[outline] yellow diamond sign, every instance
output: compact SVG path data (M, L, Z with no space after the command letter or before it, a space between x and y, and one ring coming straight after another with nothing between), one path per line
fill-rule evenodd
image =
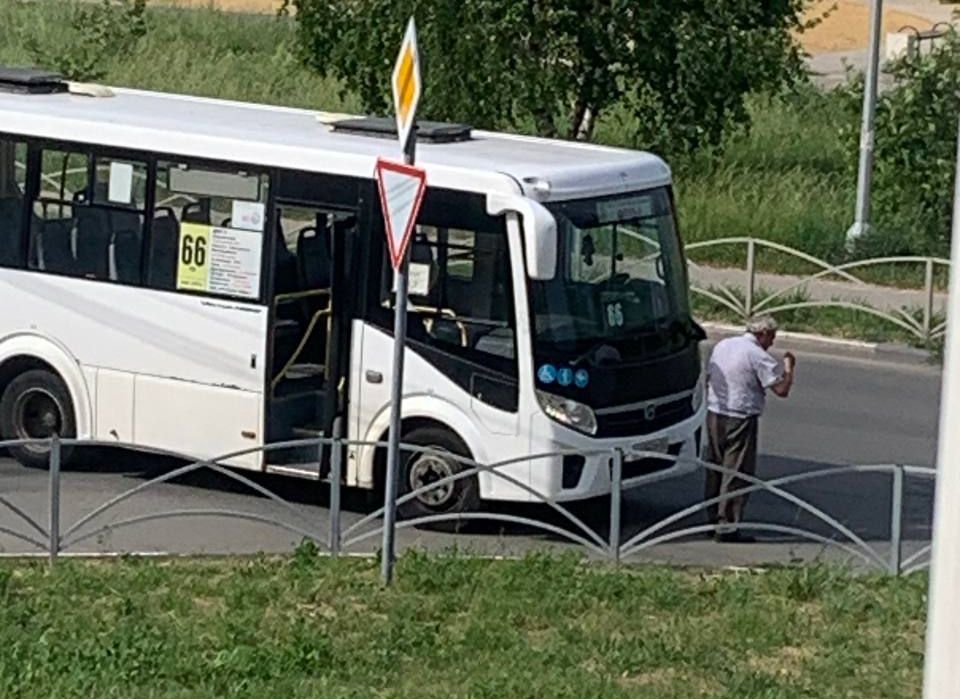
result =
M421 81L415 22L412 16L408 23L401 48L392 75L392 86L398 134L401 148L405 148L415 121L416 111L421 93Z

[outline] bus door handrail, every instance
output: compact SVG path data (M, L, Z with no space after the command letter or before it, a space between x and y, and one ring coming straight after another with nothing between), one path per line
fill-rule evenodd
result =
M429 314L438 317L443 317L453 321L459 330L462 347L469 347L469 334L465 324L459 318L454 310L447 308L435 307L410 303L407 309L423 314ZM432 325L434 318L425 318L424 322L428 332L432 332Z
M275 391L278 384L284 379L291 368L295 365L321 318L328 317L328 334L329 332L329 319L332 315L332 292L330 288L324 289L315 289L278 295L274 298L274 305L275 311L281 304L298 301L309 298L319 298L326 297L327 301L326 307L318 310L313 314L307 327L297 347L282 369L271 381L271 395ZM327 371L328 358L324 356L324 363L320 366L325 376Z

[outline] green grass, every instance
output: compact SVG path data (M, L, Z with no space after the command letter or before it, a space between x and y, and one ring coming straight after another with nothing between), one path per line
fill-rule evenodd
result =
M845 156L835 128L843 117L836 97L812 92L790 98L757 97L749 104L754 123L751 131L730 137L720 160L702 158L680 163L677 169L677 193L681 229L686 241L691 242L735 236L752 236L786 244L818 257L834 261L842 260L845 232L851 220L855 195L854 183L844 169ZM723 253L717 250L715 262L727 261Z
M128 55L110 57L104 62L105 82L112 85L336 111L358 111L357 100L341 94L337 82L320 78L303 68L295 58L295 25L291 20L265 16L226 13L209 8L191 10L147 5L148 33ZM30 64L31 56L27 48L28 36L40 37L45 46L67 43L73 30L69 23L70 2L63 0L41 0L35 3L22 4L8 1L0 2L0 63Z
M926 578L854 577L830 568L773 569L765 572L707 573L652 567L615 569L582 565L574 558L533 557L513 562L409 554L401 558L394 588L380 588L375 561L325 559L302 549L293 558L94 562L65 561L52 573L42 564L5 562L0 568L0 696L24 699L279 697L531 698L640 697L647 699L824 699L854 697L901 699L920 696Z

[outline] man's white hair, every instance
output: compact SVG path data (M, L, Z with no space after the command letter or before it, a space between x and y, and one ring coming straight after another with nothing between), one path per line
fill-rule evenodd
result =
M779 326L777 322L772 316L766 315L749 319L746 325L747 332L754 334L758 334L766 332L776 332Z

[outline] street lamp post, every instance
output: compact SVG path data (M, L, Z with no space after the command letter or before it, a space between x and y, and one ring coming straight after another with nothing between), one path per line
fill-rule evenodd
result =
M871 217L870 203L874 154L874 123L879 74L880 37L882 26L882 0L873 0L870 26L869 49L865 78L858 172L855 220L846 233L846 243L848 250L852 250L857 240L869 233Z

